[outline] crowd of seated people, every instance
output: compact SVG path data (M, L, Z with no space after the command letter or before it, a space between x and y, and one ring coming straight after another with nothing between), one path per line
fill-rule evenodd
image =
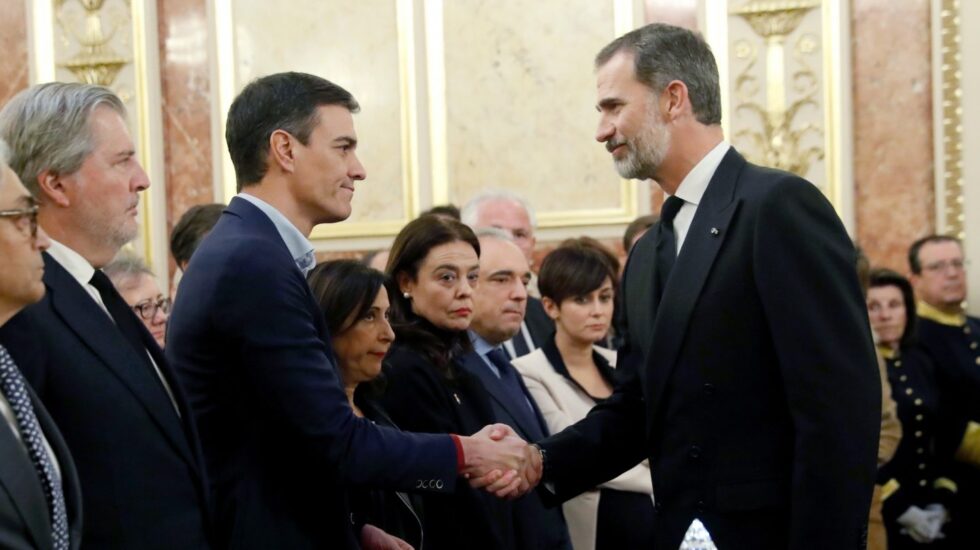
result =
M344 219L333 205L297 192L310 172L294 168L317 140L351 140L326 134L325 120L342 127L358 106L345 92L292 73L253 83L231 109L229 136L241 193L230 203L191 207L174 227L170 248L183 279L168 292L145 263L125 247L136 235L135 203L150 183L134 156L121 100L103 87L54 83L32 87L0 111L0 362L0 410L8 428L1 433L0 496L0 546L18 548L213 548L308 547L567 550L653 547L657 494L647 460L563 503L549 502L546 486L522 496L531 443L563 430L612 396L617 384L617 300L621 271L615 251L589 236L566 240L540 259L536 245L534 208L522 197L507 191L486 190L462 207L438 206L406 224L388 249L357 260L315 261L314 250L298 228ZM965 314L967 264L958 239L933 234L911 244L907 277L882 267L871 270L865 299L879 354L902 437L880 461L876 496L885 532L875 539L880 548L970 548L980 500L980 320ZM287 121L276 120L279 97L326 97ZM628 226L622 245L627 255L646 231L658 231L658 217L644 215ZM355 157L344 157L345 180L364 179ZM306 144L274 124L295 128L311 123ZM252 127L272 127L267 143L255 143ZM15 469L21 485L7 482Z

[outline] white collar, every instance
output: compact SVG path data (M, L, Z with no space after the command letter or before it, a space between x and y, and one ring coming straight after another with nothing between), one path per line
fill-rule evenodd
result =
M695 205L699 204L715 172L731 146L727 141L722 140L697 163L684 178L674 194L686 202Z
M74 278L83 286L89 285L96 269L85 258L75 251L53 239L49 239L51 244L46 252L65 269Z

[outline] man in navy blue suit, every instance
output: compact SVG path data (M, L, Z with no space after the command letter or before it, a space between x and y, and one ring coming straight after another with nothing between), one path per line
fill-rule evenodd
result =
M496 228L484 228L476 231L481 246L479 282L474 292L474 313L469 332L475 350L462 357L462 367L480 379L489 396L496 420L512 427L519 436L528 441L539 441L548 435L547 426L533 398L522 381L521 375L510 363L511 358L503 344L515 336L521 328L528 301L527 284L531 276L529 264L522 252L507 232ZM560 507L546 508L537 492L525 496L513 503L515 548L531 550L571 550L571 542Z
M128 131L124 103L107 88L75 83L46 83L22 91L0 113L0 134L11 147L11 166L39 202L38 223L52 240L44 256L46 294L39 303L26 307L0 330L0 344L6 346L60 429L75 460L82 489L85 548L211 548L212 536L207 480L192 415L181 388L158 345L131 308L121 298L100 268L110 262L122 246L136 237L139 195L151 184L136 157L136 149Z
M304 277L316 262L308 236L316 224L340 222L349 216L356 181L365 179L365 171L356 154L357 141L352 115L359 106L348 91L321 78L303 73L282 73L261 78L247 85L230 108L225 135L235 168L239 192L190 260L170 321L167 351L191 397L213 483L220 544L233 548L307 548L375 546L371 537L386 537L348 512L343 486L353 484L408 490L451 492L459 474L470 475L478 485L491 481L504 494L522 481L515 472L524 466L527 445L513 435L491 442L489 426L474 437L408 434L380 427L352 414L340 382L323 317Z

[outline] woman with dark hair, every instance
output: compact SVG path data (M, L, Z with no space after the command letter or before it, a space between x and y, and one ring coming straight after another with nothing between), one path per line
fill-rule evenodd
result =
M898 273L884 268L871 271L867 300L869 315L879 352L885 358L887 372L903 433L903 437L893 458L879 469L878 484L882 486L883 513L889 549L917 548L927 544L933 547L943 547L943 526L949 519L948 505L956 491L956 483L943 476L949 454L946 450L937 448L937 436L942 428L939 415L939 403L934 376L934 366L929 356L915 344L915 301L910 283Z
M337 260L319 264L308 274L308 281L324 316L348 401L356 416L368 418L378 424L398 428L376 401L382 386L380 378L382 361L395 338L389 322L390 307L384 274L355 260ZM402 492L361 489L349 489L348 494L352 512L359 523L374 526L418 548L422 548L423 534L421 521L411 498Z
M397 340L384 364L388 384L382 401L391 416L403 429L416 432L470 434L496 421L487 394L478 379L461 368L457 360L472 348L467 333L473 310L472 291L478 280L480 246L472 230L458 221L438 216L423 216L405 225L393 243L386 271L393 284L392 319ZM509 504L461 482L452 494L426 494L422 496L427 550L488 549L513 548L513 533Z
M556 433L586 416L593 406L609 398L613 391L616 354L593 344L609 331L612 319L618 272L614 256L590 239L567 240L543 260L538 281L545 310L555 322L557 332L541 348L512 362L523 377L527 387L538 405L551 433ZM596 488L566 502L563 507L573 545L576 550L639 548L653 548L653 506L651 474L648 463L644 461L628 471Z

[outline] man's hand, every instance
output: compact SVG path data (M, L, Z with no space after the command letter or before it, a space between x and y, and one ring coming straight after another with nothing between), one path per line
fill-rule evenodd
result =
M412 546L405 541L386 532L379 528L369 524L365 524L362 528L360 538L361 547L365 550L415 550Z
M522 493L527 491L527 482L523 474L528 458L525 442L515 434L510 427L502 424L492 424L469 437L460 437L465 459L463 474L474 488L483 488L501 497L509 496L523 489Z

